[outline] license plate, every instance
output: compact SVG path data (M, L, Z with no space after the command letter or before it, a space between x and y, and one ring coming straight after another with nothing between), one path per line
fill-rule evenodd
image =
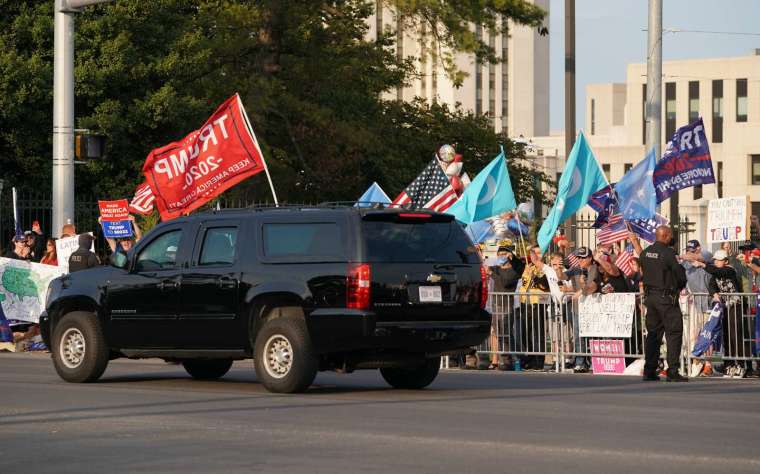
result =
M440 286L419 286L419 299L420 303L438 303L442 302L442 292Z

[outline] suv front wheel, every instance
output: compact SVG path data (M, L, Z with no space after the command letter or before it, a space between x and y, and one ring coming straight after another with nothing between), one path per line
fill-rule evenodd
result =
M102 332L100 324L95 314L87 312L71 312L62 317L55 327L52 339L52 356L55 368L60 377L67 382L79 383L96 381L106 369L109 359L109 350Z
M305 391L312 383L316 375L318 364L317 359L313 353L307 329L302 317L287 315L267 320L258 332L255 342L255 367L257 376L262 383L269 391L279 393L296 393Z
M432 383L438 375L440 366L440 358L426 359L423 365L409 367L393 368L381 368L380 372L382 376L388 384L395 388L402 389L421 389L426 387Z

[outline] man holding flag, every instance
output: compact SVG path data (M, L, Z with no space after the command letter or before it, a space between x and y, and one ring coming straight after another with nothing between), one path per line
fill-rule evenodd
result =
M538 233L538 243L541 248L542 252L546 251L559 225L572 216L586 204L592 194L608 185L607 181L585 137L581 131L569 155L564 169L559 181L555 204L544 221Z

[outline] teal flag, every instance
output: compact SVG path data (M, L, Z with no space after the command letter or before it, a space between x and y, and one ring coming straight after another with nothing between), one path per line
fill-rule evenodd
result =
M547 249L559 225L569 218L584 206L592 194L598 190L609 185L585 137L581 131L568 157L558 184L558 189L554 205L545 219L538 233L538 243L543 253Z
M503 147L502 146L500 154L495 158L476 176L465 190L459 200L444 212L454 215L457 220L467 224L499 215L504 212L514 210L517 206L510 180Z

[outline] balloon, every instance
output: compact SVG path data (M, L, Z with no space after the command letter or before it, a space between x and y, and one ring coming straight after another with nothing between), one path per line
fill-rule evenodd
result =
M449 163L453 161L455 157L456 153L454 147L450 145L446 144L441 146L438 151L438 155L439 159L445 163Z
M529 224L533 222L534 218L534 213L533 204L529 202L525 202L518 205L517 210L521 221Z

